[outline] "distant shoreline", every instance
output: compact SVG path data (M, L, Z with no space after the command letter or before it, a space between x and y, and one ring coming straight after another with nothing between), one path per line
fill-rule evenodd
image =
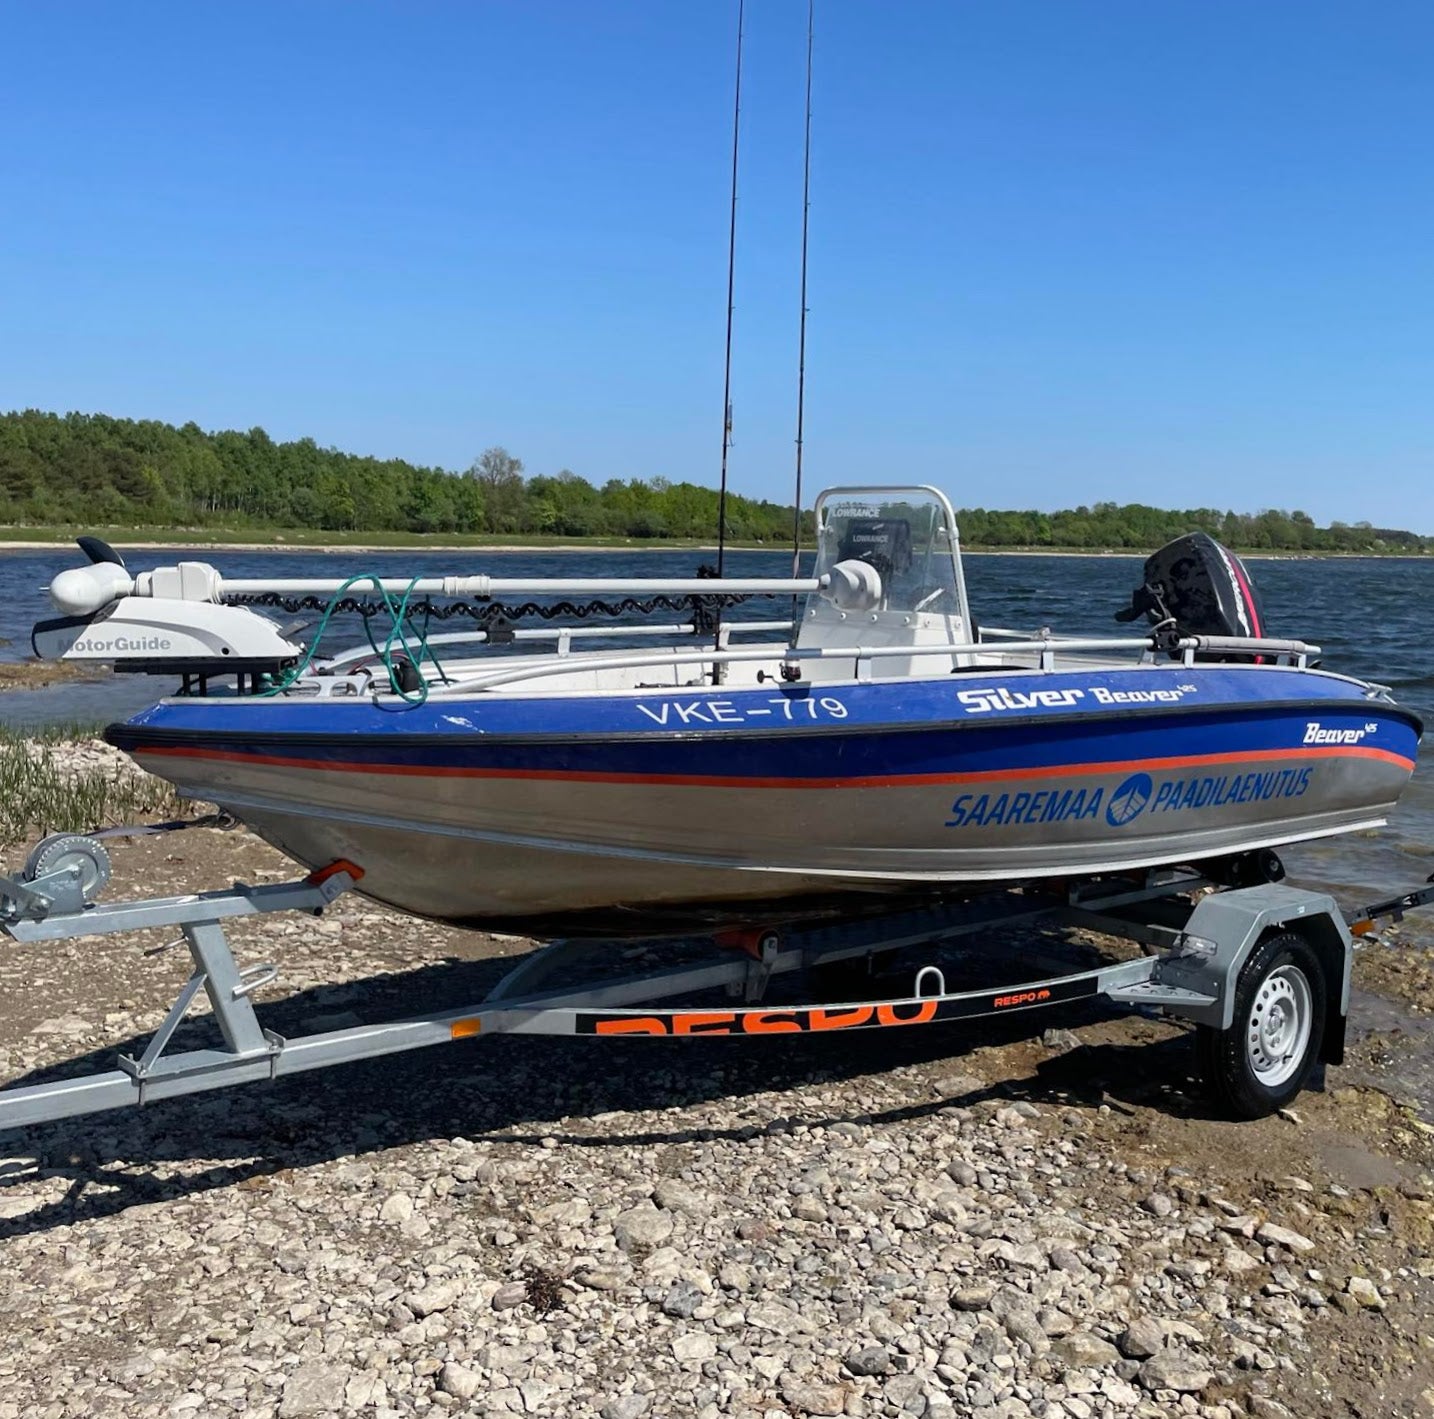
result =
M667 536L618 541L563 536L550 542L492 537L464 540L427 539L409 532L405 540L362 542L306 542L302 529L277 529L267 542L161 535L145 526L143 540L130 540L119 527L100 527L92 532L128 552L319 552L332 556L342 552L602 552L702 552L717 556L717 544ZM1429 552L1298 552L1260 548L1245 550L1235 548L1241 557L1264 562L1301 562L1307 560L1377 558L1384 562L1425 562L1434 558ZM1143 559L1155 548L1042 548L975 545L961 545L964 556L1114 556ZM0 552L43 552L73 544L76 534L54 532L53 536L7 537L0 526ZM727 542L727 552L791 552L776 542ZM811 546L802 546L803 553L812 552Z
M657 539L622 542L574 540L534 542L492 540L457 542L411 540L398 542L234 541L171 538L134 541L115 538L115 545L127 551L273 552L354 553L395 553L414 550L426 553L644 553L688 551L716 555L717 544ZM1123 548L961 546L962 555L981 556L1057 557L1062 556L1144 559L1154 551ZM1434 559L1430 554L1398 552L1236 550L1244 558L1254 560L1282 560L1368 559L1426 561ZM73 539L58 535L52 538L0 539L0 552L42 551L66 547ZM790 550L770 543L734 541L727 544L728 551L786 552ZM804 545L803 554L814 550Z
M376 552L393 553L406 551L433 552L651 552L692 550L716 553L716 545L656 541L631 544L592 542L532 543L483 542L479 543L443 542L391 542L351 543L173 540L115 541L111 544L122 551L181 551L314 552L330 554L346 552ZM67 546L64 540L20 540L0 539L0 551L48 550ZM727 544L729 550L782 551L770 546L734 542Z

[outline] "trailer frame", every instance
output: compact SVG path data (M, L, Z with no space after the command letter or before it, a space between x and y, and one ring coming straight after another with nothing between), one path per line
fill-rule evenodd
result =
M1322 1019L1305 1021L1307 1056L1282 1087L1250 1094L1234 1110L1247 1116L1269 1111L1301 1089L1320 1063L1342 1061L1354 945L1350 922L1367 931L1379 916L1396 916L1434 901L1434 887L1420 888L1346 918L1330 896L1273 881L1221 889L1199 868L1154 869L1120 877L1071 880L1062 887L1012 887L961 901L863 918L777 926L711 939L712 958L568 987L551 985L557 975L612 942L558 940L525 956L478 1002L424 1015L288 1038L262 1026L252 996L279 975L273 963L238 964L224 922L278 912L319 913L360 881L360 869L342 861L290 882L110 903L92 900L109 876L108 857L95 837L57 836L40 844L20 877L0 877L0 932L20 944L178 926L193 969L142 1053L118 1056L113 1070L0 1090L0 1130L136 1105L462 1040L506 1034L684 1038L906 1027L1024 1011L1098 997L1131 1009L1157 1009L1193 1023L1216 1044L1253 1025L1236 1017L1248 968L1262 943L1294 937L1301 971L1316 978L1311 1001L1323 1003ZM1041 919L1138 941L1146 954L1083 970L974 990L948 991L941 966L919 965L909 995L793 1005L765 1004L769 982L776 976L873 959L904 948L938 948L964 936ZM170 1052L175 1033L203 995L223 1038L221 1047ZM727 1004L657 1004L725 990ZM1213 1080L1229 1100L1235 1080ZM1223 1068L1239 1067L1238 1049Z

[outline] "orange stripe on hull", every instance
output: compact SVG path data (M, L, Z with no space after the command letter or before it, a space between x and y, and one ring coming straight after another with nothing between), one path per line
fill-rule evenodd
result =
M1176 756L1163 758L979 771L855 777L806 778L687 775L429 766L394 764L357 764L274 755L251 754L178 746L155 746L136 751L138 759L150 756L351 773L428 777L680 786L799 789L873 788L1019 780L1205 767L1229 764L1340 758L1358 758L1386 762L1412 772L1416 763L1404 755L1366 746L1312 746L1289 749Z

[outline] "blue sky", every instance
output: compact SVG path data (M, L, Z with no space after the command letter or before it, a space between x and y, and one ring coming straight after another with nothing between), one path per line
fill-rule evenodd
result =
M0 114L0 406L75 409L237 427L459 468L500 442L538 471L716 481L720 431L734 3L723 0L489 0L485 3L8 4L1 7L6 61ZM1053 507L1109 499L1171 505L1276 506L1434 533L1434 7L1416 4L1088 0L818 2L807 417L808 482L932 480L966 505ZM789 498L794 418L804 0L748 0L735 349L733 487Z

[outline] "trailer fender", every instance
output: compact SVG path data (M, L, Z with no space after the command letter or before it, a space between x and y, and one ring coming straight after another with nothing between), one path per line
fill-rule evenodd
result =
M1327 1011L1322 1059L1329 1063L1342 1062L1345 1018L1348 1014L1353 941L1340 910L1331 896L1277 883L1266 883L1246 888L1222 890L1202 898L1187 921L1178 946L1162 959L1155 978L1162 984L1176 986L1214 997L1214 1003L1177 1012L1200 1024L1228 1030L1233 1022L1235 988L1241 969L1259 941L1274 930L1295 931L1309 942L1326 974Z

